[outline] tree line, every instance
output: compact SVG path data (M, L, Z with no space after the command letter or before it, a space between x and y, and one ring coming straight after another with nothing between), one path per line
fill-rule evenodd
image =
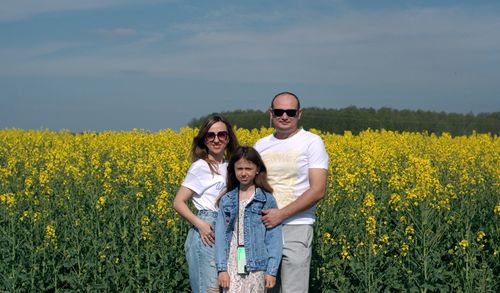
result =
M400 110L384 107L379 109L369 108L358 108L354 106L340 109L331 109L312 107L303 109L303 114L299 124L304 130L314 128L326 132L342 134L346 131L350 131L355 134L367 129L382 129L395 131L426 132L440 134L445 132L454 135L468 135L474 132L479 133L489 133L498 135L500 131L500 112L482 113L477 114L469 113L465 114L415 110ZM232 111L217 113L227 118L235 126L240 128L251 129L271 126L269 112L258 110L236 110ZM216 113L193 119L188 123L188 127L200 127L207 117Z

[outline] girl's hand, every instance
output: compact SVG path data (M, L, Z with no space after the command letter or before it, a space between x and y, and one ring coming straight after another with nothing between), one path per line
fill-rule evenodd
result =
M265 288L273 288L275 286L276 282L276 277L271 275L267 275L266 273L265 278Z
M200 221L197 225L198 232L199 232L202 243L206 246L208 246L212 247L215 243L215 234L212 225L204 221L200 220Z
M228 272L219 272L218 279L219 277L219 286L225 289L228 289L229 287L229 283L230 281Z

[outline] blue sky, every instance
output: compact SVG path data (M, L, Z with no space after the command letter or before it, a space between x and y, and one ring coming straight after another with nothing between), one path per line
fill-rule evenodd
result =
M0 25L0 128L41 129L83 131L146 129L152 131L168 128L177 130L194 118L214 112L242 109L266 109L273 95L284 90L296 92L304 107L342 108L347 106L425 110L467 113L500 111L500 1L383 1L345 1L341 0L319 1L255 1L80 0L1 0Z

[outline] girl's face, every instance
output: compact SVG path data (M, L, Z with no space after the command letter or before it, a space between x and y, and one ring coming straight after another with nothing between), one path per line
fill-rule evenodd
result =
M254 184L254 180L257 174L258 170L257 165L252 162L242 158L236 162L234 166L235 170L235 174L237 179L240 183L240 187L243 188L247 187Z
M219 121L213 124L209 129L205 137L205 144L208 149L208 153L210 158L217 161L221 161L223 158L225 149L228 143L229 139L228 130L225 123Z

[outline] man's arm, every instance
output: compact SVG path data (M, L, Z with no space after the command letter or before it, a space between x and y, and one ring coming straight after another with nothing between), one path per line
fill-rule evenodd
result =
M296 214L306 210L313 206L323 198L326 190L327 174L327 169L313 168L308 170L310 188L299 197L297 199L281 209L270 209L263 211L264 216L262 218L264 224L267 228L271 228L281 223L288 218Z

